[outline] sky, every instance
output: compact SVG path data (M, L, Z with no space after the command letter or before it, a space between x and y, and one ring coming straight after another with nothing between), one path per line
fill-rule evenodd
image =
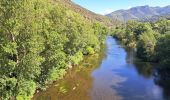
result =
M71 0L74 2L89 10L90 10L96 13L104 15L112 12L117 10L124 9L128 9L132 7L138 6L142 6L147 5L154 7L158 6L162 7L165 6L170 5L170 0Z

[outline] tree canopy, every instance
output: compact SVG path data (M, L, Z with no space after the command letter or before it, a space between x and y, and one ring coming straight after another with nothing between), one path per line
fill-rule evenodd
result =
M82 60L84 55L89 54L93 54L100 50L100 46L103 42L106 36L107 28L103 25L99 23L92 23L87 20L83 17L77 13L64 7L64 5L58 4L54 4L45 0L0 0L0 63L0 99L5 100L13 99L22 100L27 100L31 99L36 89L45 89L46 85L58 79L62 78L68 68L69 64L73 65L77 65Z

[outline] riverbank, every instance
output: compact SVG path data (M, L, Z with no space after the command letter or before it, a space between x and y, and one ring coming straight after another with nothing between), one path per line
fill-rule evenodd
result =
M36 93L32 99L33 100L61 100L59 99L66 100L77 100L74 98L81 98L78 100L89 100L90 98L88 94L89 90L92 86L92 84L93 80L91 76L91 72L97 67L98 67L104 55L104 50L100 51L102 52L92 55L85 56L83 61L78 65L77 66L72 68L73 69L69 69L67 73L63 79L61 79L50 85L48 86L50 87L45 90L47 91L41 91L38 93ZM105 48L104 45L103 48Z

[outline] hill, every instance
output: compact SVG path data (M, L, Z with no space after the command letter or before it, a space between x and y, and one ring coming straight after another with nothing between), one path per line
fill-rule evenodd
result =
M147 5L145 6L140 6L131 8L127 10L118 10L106 15L107 16L113 19L118 19L118 20L126 22L126 21L131 20L147 21L154 21L161 17L163 17L169 15L170 15L170 6L162 7L151 7Z
M97 21L102 23L108 26L114 26L121 23L120 22L120 21L116 19L112 18L111 20L109 17L97 14L84 8L79 5L75 3L70 0L53 0L53 2L62 4L66 7L80 14L90 21L92 22L96 22Z

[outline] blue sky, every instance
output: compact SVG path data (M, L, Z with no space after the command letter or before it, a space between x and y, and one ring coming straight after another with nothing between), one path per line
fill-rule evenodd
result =
M116 10L123 9L128 9L132 7L138 6L142 6L147 5L155 7L156 6L162 6L160 7L170 5L170 0L71 0L74 2L96 13L101 14L107 14Z

